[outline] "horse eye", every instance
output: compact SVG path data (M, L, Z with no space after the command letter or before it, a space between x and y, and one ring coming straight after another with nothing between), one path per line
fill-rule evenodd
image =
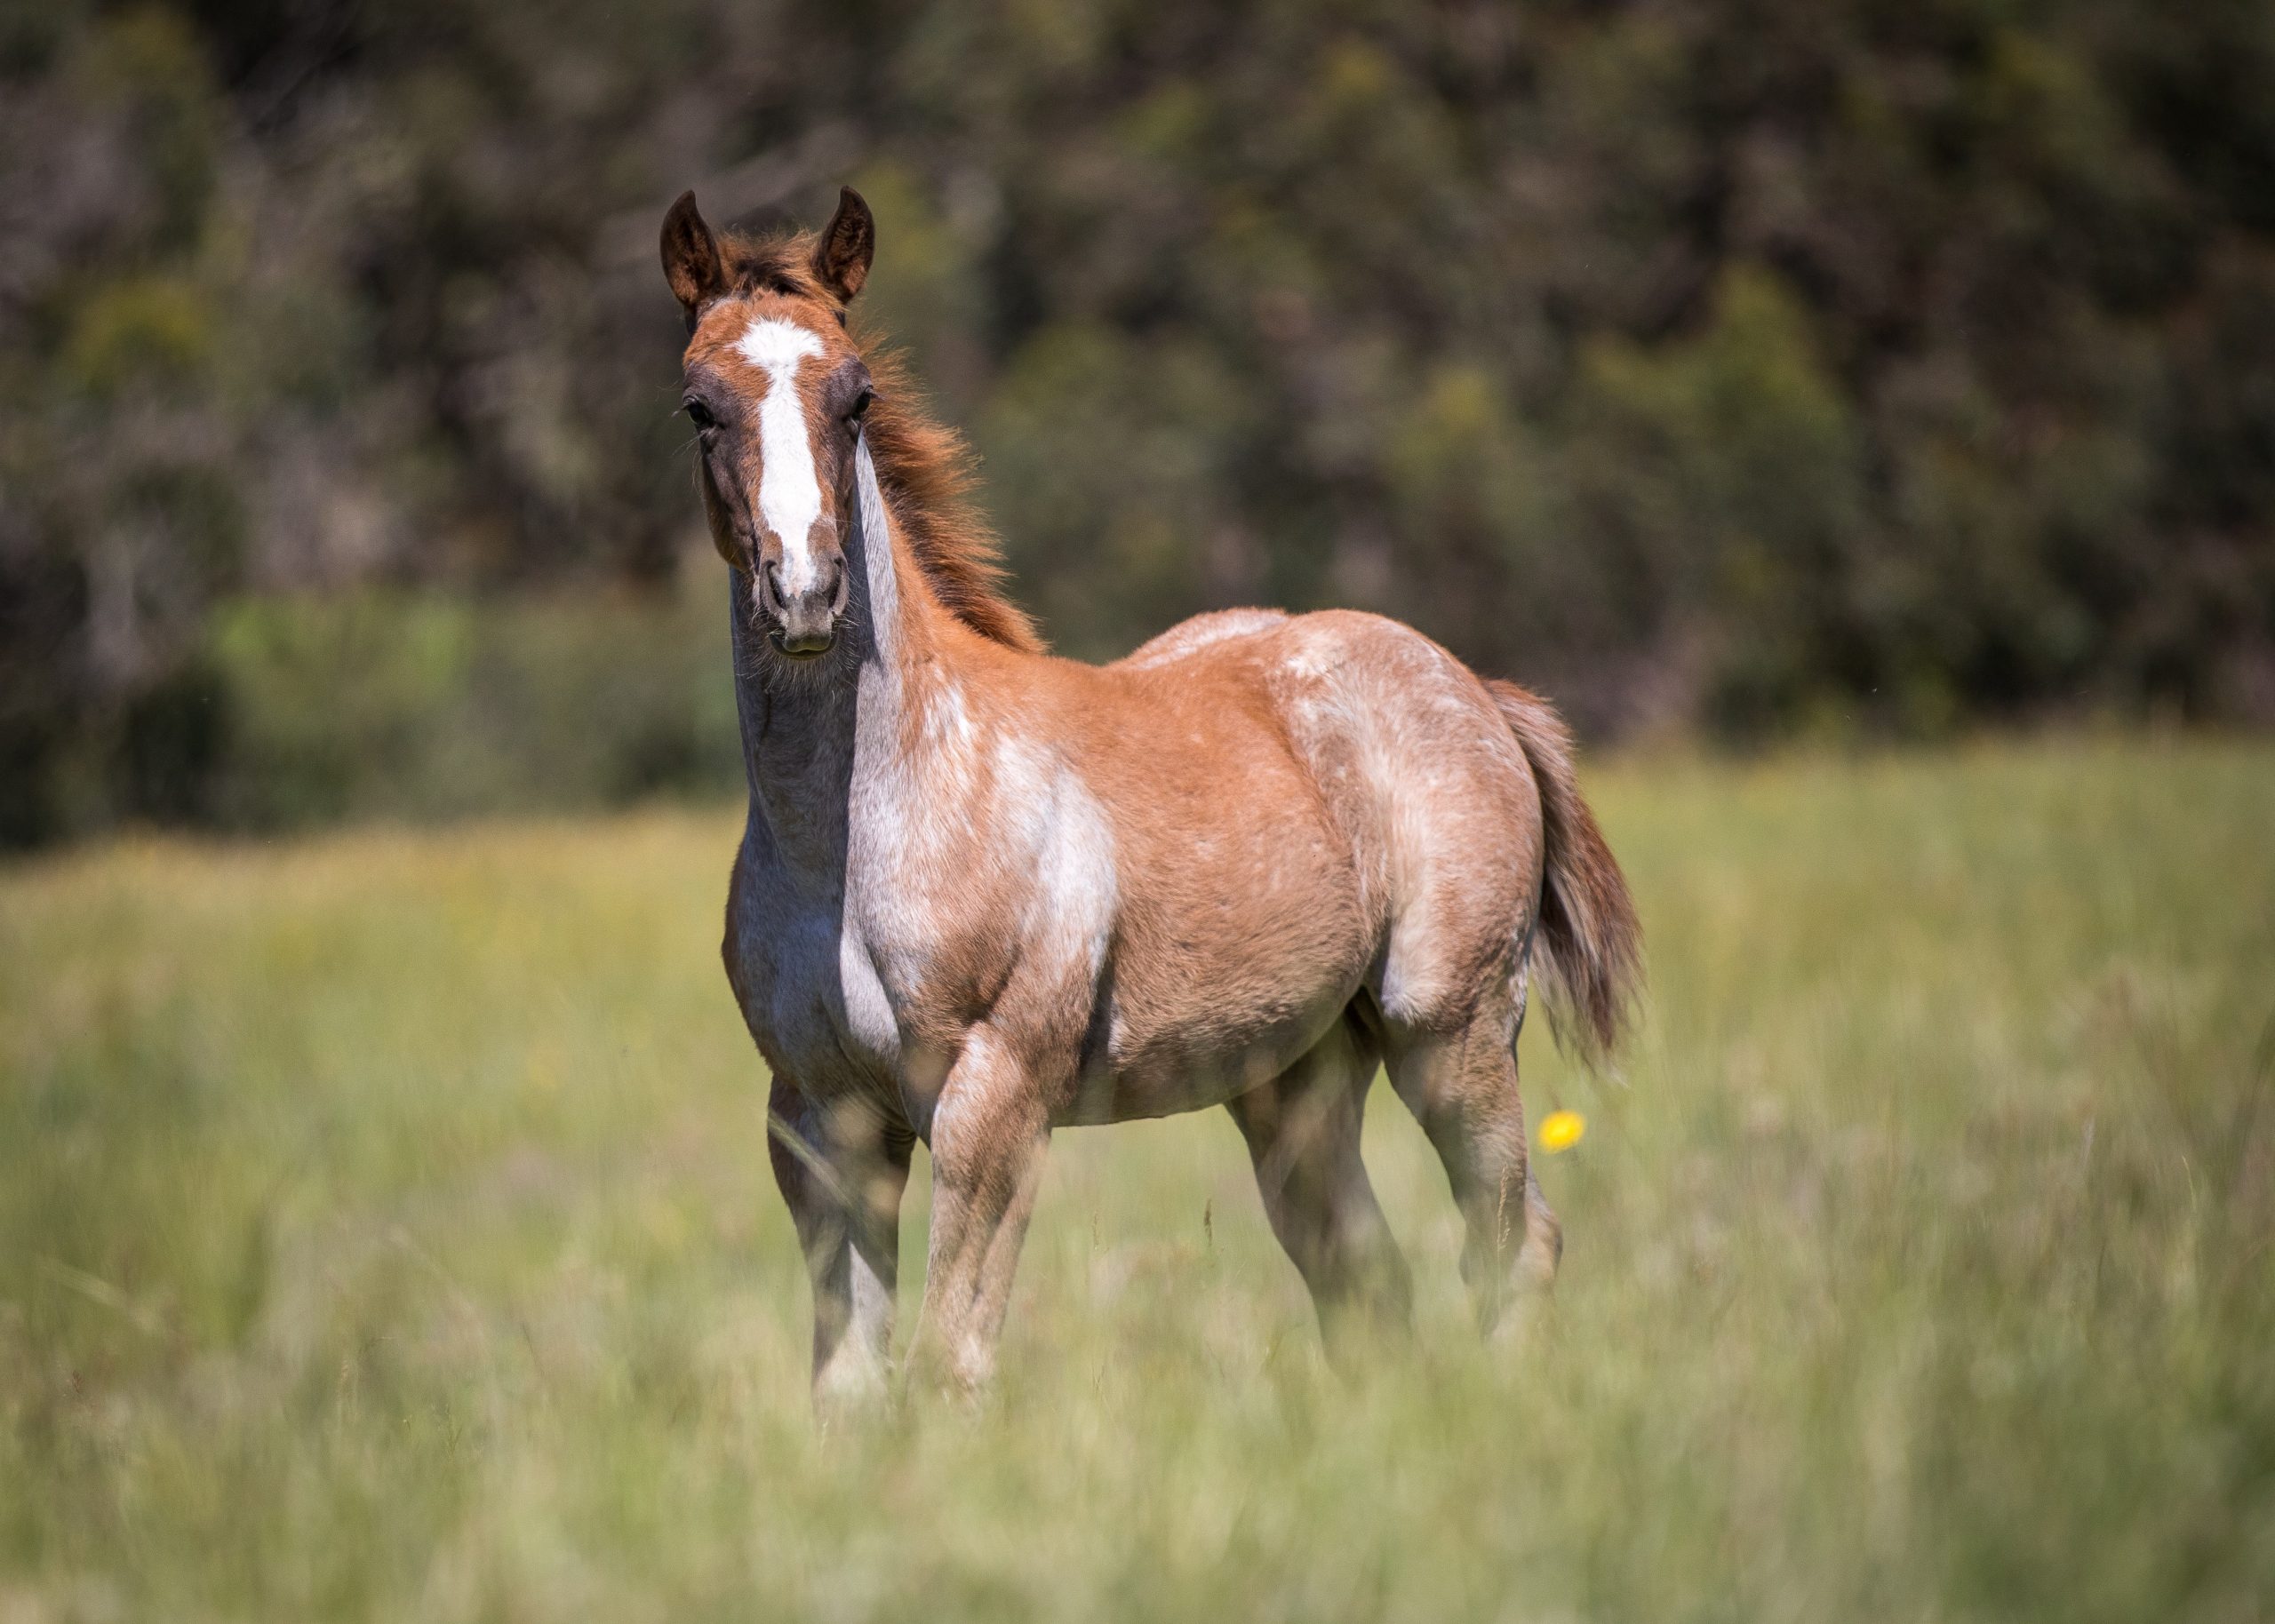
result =
M846 421L850 424L857 424L863 418L874 398L873 392L865 388L857 396L846 413Z
M682 402L682 410L698 432L707 431L717 426L717 420L709 410L701 401L691 398Z

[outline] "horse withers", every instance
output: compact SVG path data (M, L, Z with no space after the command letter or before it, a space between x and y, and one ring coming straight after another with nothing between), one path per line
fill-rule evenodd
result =
M825 231L763 241L714 234L687 194L663 223L663 266L687 320L683 408L696 427L701 502L731 577L736 680L750 806L727 902L724 965L750 1032L771 1071L772 1163L812 1273L814 1394L822 1405L882 1387L890 1374L899 1206L914 1141L929 1145L935 1181L929 1261L911 1358L937 1380L969 1390L986 1381L1050 1131L1224 1106L1246 1139L1269 1222L1309 1286L1330 1343L1345 1316L1403 1321L1409 1285L1359 1155L1364 1096L1379 1063L1440 1155L1466 1226L1462 1270L1489 1331L1513 1291L1546 1286L1561 1254L1560 1228L1530 1172L1514 1047L1536 969L1563 1036L1590 1056L1616 1044L1640 974L1640 928L1621 873L1575 783L1568 735L1547 704L1513 684L1482 680L1425 636L1369 613L1233 610L1198 617L1104 667L1052 657L1002 590L996 540L970 504L970 463L961 439L924 415L898 361L845 324L873 260L873 217L850 189Z

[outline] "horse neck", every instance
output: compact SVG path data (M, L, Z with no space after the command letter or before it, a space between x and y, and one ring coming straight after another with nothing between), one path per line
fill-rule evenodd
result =
M751 620L749 577L736 571L735 641L738 711L754 816L764 818L778 848L795 864L834 868L843 864L857 780L864 804L874 804L878 794L921 794L925 714L938 699L956 641L879 482L865 439L856 450L854 521L849 528L845 562L853 574L845 633L856 660L804 680L805 673L784 670L758 643L765 633Z

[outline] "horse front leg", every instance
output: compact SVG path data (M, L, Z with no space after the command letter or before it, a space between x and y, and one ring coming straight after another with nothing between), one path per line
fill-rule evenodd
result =
M933 1190L926 1284L911 1357L912 1374L919 1381L969 1397L988 1382L1024 1237L1034 1204L1049 1135L1047 1107L1038 1080L996 1033L982 1027L972 1032L944 1084L930 1126Z
M778 1076L770 1087L769 1149L773 1172L791 1214L809 1270L813 1294L812 1393L816 1412L824 1421L882 1396L888 1390L897 1285L899 1207L909 1168L913 1134L882 1119L867 1103L852 1099L821 1107Z

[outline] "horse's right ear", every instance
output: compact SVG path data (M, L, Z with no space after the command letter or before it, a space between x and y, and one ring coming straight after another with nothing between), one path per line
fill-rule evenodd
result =
M703 306L726 291L725 271L717 242L699 212L692 190L682 193L663 221L660 238L661 257L666 277L683 309L690 333Z

